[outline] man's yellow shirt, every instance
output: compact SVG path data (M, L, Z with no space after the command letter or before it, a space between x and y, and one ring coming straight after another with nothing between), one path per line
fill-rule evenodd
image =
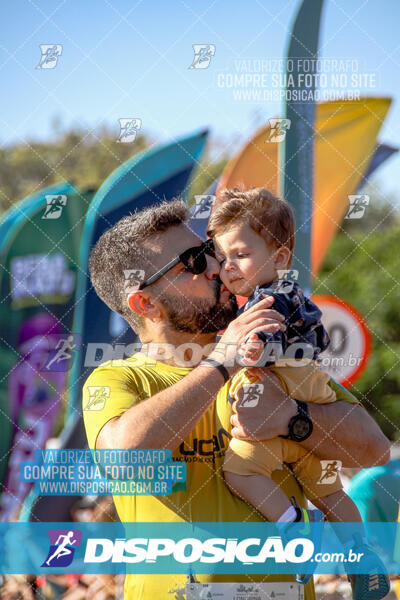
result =
M113 496L121 522L230 522L263 521L262 517L255 509L232 494L224 482L222 470L225 452L229 444L231 407L227 398L230 381L219 390L214 402L201 417L191 433L172 454L173 460L186 461L186 490L173 492L170 496ZM108 362L95 369L88 378L83 388L83 415L89 447L94 449L99 431L109 420L119 416L136 404L175 384L192 369L174 367L149 359L143 354L138 353L128 359ZM125 576L125 600L180 600L184 598L186 576L181 574L159 575L143 575L136 574ZM293 581L293 577L286 576L206 575L195 575L198 582L236 581ZM283 489L288 496L295 495L299 503L304 505L304 497L299 486L288 468L284 467L273 472L273 478ZM356 403L356 398L332 380L331 384L337 395L337 399ZM306 600L315 600L312 580L306 587ZM193 397L193 412L197 410L195 397Z

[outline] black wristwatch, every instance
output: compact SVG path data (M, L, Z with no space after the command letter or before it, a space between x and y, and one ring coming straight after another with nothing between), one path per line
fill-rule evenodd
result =
M312 434L313 428L313 424L311 419L309 415L308 407L307 403L294 399L296 400L298 410L297 414L290 419L288 426L288 435L279 436L281 437L292 440L297 442L301 442L307 439Z

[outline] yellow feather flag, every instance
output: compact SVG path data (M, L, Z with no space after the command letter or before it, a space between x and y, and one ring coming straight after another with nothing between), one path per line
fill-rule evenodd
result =
M271 142L267 142L270 135L270 126L268 125L257 132L254 136L239 153L239 154L229 161L224 170L219 181L216 194L224 188L228 188L237 187L247 189L251 187L264 187L276 194L278 193L278 175L279 171L278 158L278 143Z
M311 249L311 269L314 276L318 274L328 249L347 211L349 204L348 196L355 193L372 157L376 144L378 134L391 104L390 98L375 98L371 97L353 101L337 101L320 104L317 108L314 178L314 196Z

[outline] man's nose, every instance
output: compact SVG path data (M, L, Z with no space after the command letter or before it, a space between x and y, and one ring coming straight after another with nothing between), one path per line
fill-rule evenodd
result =
M207 255L207 268L205 272L207 278L213 280L219 277L220 269L220 265L218 261L213 257L209 255Z

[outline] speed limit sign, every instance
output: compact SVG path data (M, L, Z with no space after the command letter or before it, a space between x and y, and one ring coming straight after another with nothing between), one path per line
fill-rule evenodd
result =
M365 321L358 311L348 303L329 295L316 295L311 298L322 312L322 322L330 337L330 345L320 356L321 366L331 377L346 387L350 387L359 378L367 363L371 352L371 337L365 325Z

